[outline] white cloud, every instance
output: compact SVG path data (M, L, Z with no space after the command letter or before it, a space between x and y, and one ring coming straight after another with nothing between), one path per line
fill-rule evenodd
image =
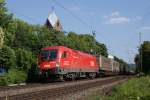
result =
M127 17L123 16L122 17L118 11L114 11L116 12L113 12L109 15L108 16L104 16L104 17L106 20L105 24L121 24L126 23L131 21L131 19Z
M110 16L113 17L119 16L121 14L117 11L113 12L112 12Z
M119 12L117 11L113 12L111 14L103 16L105 18L109 18L119 16Z
M110 18L107 22L106 20L106 24L119 24L126 23L130 21L130 19L125 17L113 17L115 18Z

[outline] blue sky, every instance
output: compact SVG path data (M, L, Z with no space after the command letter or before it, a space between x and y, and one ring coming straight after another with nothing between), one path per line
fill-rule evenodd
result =
M73 31L82 34L89 33L93 30L97 31L96 32L96 39L100 42L104 43L107 47L110 54L115 55L121 58L130 63L134 61L134 57L137 52L137 50L139 42L138 33L142 31L142 41L146 40L150 40L150 0L57 0L57 1L75 15L77 16L85 22L84 24L80 21L76 19L70 14L56 3L55 0L6 0L6 5L9 11L9 12L14 13L14 16L32 24L44 24L46 19L51 11L51 8L54 7L56 13L59 17L62 24L64 30L68 32Z

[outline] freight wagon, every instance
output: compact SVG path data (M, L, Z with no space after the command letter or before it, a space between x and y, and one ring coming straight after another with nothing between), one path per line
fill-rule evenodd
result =
M120 68L120 64L116 61L114 59L105 57L100 55L98 58L99 66L99 73L102 75L112 75L119 74L120 70L119 66Z

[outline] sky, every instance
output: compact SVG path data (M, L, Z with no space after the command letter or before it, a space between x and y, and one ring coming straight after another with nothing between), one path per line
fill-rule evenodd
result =
M105 44L107 46L109 54L114 55L124 60L129 63L133 63L134 62L134 58L138 51L139 43L139 32L143 33L142 34L142 41L150 40L150 0L6 0L6 8L7 6L9 12L14 14L14 17L21 19L31 24L38 24L43 25L46 20L53 7L56 14L59 18L63 27L64 31L68 32L72 31L81 34L92 34L92 31L95 31L96 35L96 40L100 42Z

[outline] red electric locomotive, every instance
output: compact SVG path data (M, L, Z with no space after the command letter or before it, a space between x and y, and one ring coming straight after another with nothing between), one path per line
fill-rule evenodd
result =
M73 79L79 77L87 77L94 78L99 71L99 67L96 60L96 57L92 55L88 54L75 50L62 46L49 46L51 47L42 48L41 52L39 56L39 59L38 64L40 69L44 76L51 78L55 78L54 77L62 79L64 78L67 79Z

